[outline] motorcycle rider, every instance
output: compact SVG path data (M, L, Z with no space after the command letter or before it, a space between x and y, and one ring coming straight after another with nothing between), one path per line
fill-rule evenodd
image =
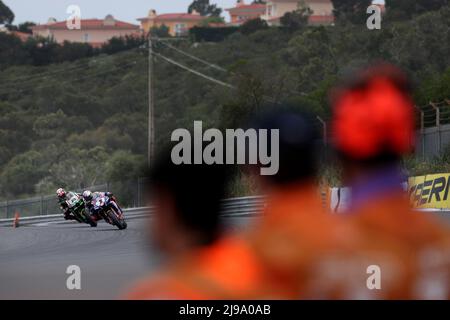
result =
M87 209L91 214L91 215L96 221L101 220L101 218L96 210L95 211L94 204L96 199L102 197L107 197L111 199L111 204L114 208L117 213L121 216L123 215L123 211L118 204L117 201L116 197L114 196L112 192L93 192L89 190L85 190L82 195Z
M66 201L68 200L68 194L65 189L61 188L59 188L56 192L56 193L61 210L63 210L64 218L66 220L77 220L75 216L71 214L70 210Z

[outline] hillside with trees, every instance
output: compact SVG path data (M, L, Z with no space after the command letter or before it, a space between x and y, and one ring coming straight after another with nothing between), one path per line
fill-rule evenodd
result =
M193 38L167 42L156 41L155 85L157 146L163 146L169 141L172 130L182 127L191 129L194 120L202 120L205 126L224 127L237 127L246 118L259 112L269 104L291 102L326 119L330 114L327 92L341 77L353 69L381 59L398 65L408 72L416 87L415 95L418 105L450 98L450 6L444 5L428 9L422 6L407 19L388 13L382 24L382 30L368 30L363 21L357 19L327 27L313 27L300 23L294 25L286 17L283 27L269 27L264 23L252 21L228 34L220 42L195 42ZM48 57L43 50L29 53L29 62L0 64L0 199L12 199L53 192L57 186L79 188L111 181L132 179L140 175L146 164L147 144L147 74L148 52L141 44L131 44L125 48L123 40L115 39L103 51L71 59L61 59L40 64L32 63L33 59ZM169 63L167 59L226 83L234 88L209 81ZM10 56L14 46L4 45L0 38L0 61ZM340 16L355 15L342 5ZM68 44L67 53L82 49L73 44ZM394 1L385 1L388 8ZM19 48L28 45L16 43Z

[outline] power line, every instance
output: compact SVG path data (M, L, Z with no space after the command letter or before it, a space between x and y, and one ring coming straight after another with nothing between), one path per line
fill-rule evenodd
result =
M161 43L165 46L173 50L177 51L177 52L190 58L199 62L203 63L203 64L220 71L229 73L227 72L229 71L215 64L209 62L200 58L190 54L180 49L168 44L164 42L159 42Z
M66 81L61 81L57 83L63 85L82 80L87 79L92 77L96 77L102 75L115 72L120 70L125 67L127 66L125 64L124 66L115 67L115 68L110 70L91 74L86 76L80 77ZM26 86L20 86L20 88L10 88L4 90L7 90L12 91L15 89L16 92L22 92L30 90L34 87L33 84L29 84ZM38 89L50 87L54 86L54 84L43 84L45 85L40 85L37 87ZM0 92L0 94L7 94L11 92L6 91L2 91L4 92Z
M211 63L205 60L191 54L187 53L187 52L173 46L161 41L158 42L162 43L165 46L179 53L199 62L203 63L203 64L220 71L223 72L228 73L234 76L240 76L240 75L225 69L225 68L221 67L216 64ZM292 94L304 96L308 96L307 95L306 93L288 89L287 91Z
M69 66L60 70L43 72L38 74L33 74L27 76L17 77L7 81L10 83L21 82L25 82L38 80L41 78L46 78L46 77L62 73L79 69L84 69L89 66L89 63L93 61L98 62L102 62L111 59L116 56L122 54L127 53L140 48L133 48L128 50L122 51L115 54L108 55L104 57L100 56L93 56L90 61L86 61L83 65L73 66Z
M98 72L81 77L76 78L67 80L68 81L61 81L57 84L66 84L98 76L119 71L120 71L124 68L130 66L135 65L139 62L137 61L133 61L126 64L117 66L114 66L114 69ZM19 92L23 92L29 90L33 88L33 87L32 83L27 86L22 86L18 89L16 90ZM46 84L48 85L43 84L45 85L41 85L37 88L42 88L51 87L55 85L53 84ZM11 92L1 92L0 90L0 94L7 94ZM14 89L10 89L8 90L12 90Z
M154 52L153 54L168 62L169 63L174 65L196 75L215 83L229 88L235 89L237 88L232 85L227 83L209 76L202 73L186 66L182 64L164 56L158 53Z
M199 76L205 79L220 85L232 89L236 89L238 88L230 84L214 78L210 76L204 74L198 71L188 67L174 60L164 56L159 53L153 52L153 55L157 56L168 62L198 76ZM267 101L271 103L276 103L275 99L269 96L263 94L262 98Z
M72 66L66 69L56 71L40 73L38 74L34 74L27 76L18 77L8 81L9 83L22 82L26 82L39 79L40 78L49 76L61 73L78 69L84 68L87 66L81 65L79 66Z

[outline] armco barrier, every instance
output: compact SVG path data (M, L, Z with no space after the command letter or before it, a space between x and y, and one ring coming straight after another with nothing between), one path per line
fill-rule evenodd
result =
M253 197L232 198L223 200L222 213L222 217L251 217L260 215L263 211L266 201L266 197L262 196L251 196ZM20 218L20 226L33 225L53 222L63 223L67 222L63 219L62 214L30 217ZM143 207L137 208L125 209L126 219L130 220L144 217L152 214L152 207ZM10 218L11 219L0 219L0 227L12 227L14 219ZM417 209L417 210L429 212L437 212L443 214L450 214L449 209ZM69 221L66 223L73 223Z
M59 222L64 223L72 223L72 221L65 221L62 214L55 214L51 215L30 217L26 217L20 218L20 225L22 226L49 223ZM147 215L151 214L152 208L150 207L142 207L144 208L139 208L125 209L126 218L130 220L147 216ZM12 226L14 219L0 219L0 227Z
M265 197L261 196L256 196L252 197L248 197L228 199L223 200L223 204L222 215L225 217L252 216L260 214L264 207ZM60 222L62 223L67 222L63 219L62 214L54 214L50 215L20 218L20 225L22 226L31 225L54 222ZM144 217L152 213L152 207L143 207L139 208L132 208L124 210L127 220ZM5 226L12 226L14 219L10 218L8 219L0 219L0 227ZM67 223L71 223L69 220Z
M17 212L22 217L26 217L43 216L55 214L59 212L59 206L56 195L52 194L53 195L42 196L24 199L4 201L0 201L0 219L6 219L13 218ZM108 182L108 183L72 190L81 193L85 190L98 191L103 191L107 190L112 192L123 202L125 208L127 206L131 208L140 207L144 206L144 200L147 193L147 178L139 178L125 181Z
M0 219L6 219L13 218L17 212L21 217L25 217L44 216L55 214L59 212L59 205L55 194L51 195L37 197L26 199L3 201L5 202L0 202ZM106 190L108 185L104 184L90 187L89 189L94 190ZM76 190L76 192L81 192L84 190Z
M249 196L251 197L232 198L223 200L222 205L222 216L242 216L255 215L259 214L264 209L266 197L262 196Z

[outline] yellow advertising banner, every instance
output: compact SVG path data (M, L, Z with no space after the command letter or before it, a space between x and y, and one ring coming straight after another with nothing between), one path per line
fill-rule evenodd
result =
M423 176L413 177L409 178L408 187L409 195L413 205L418 208L446 209L450 209L450 199L449 195L450 181L450 174L434 174Z

